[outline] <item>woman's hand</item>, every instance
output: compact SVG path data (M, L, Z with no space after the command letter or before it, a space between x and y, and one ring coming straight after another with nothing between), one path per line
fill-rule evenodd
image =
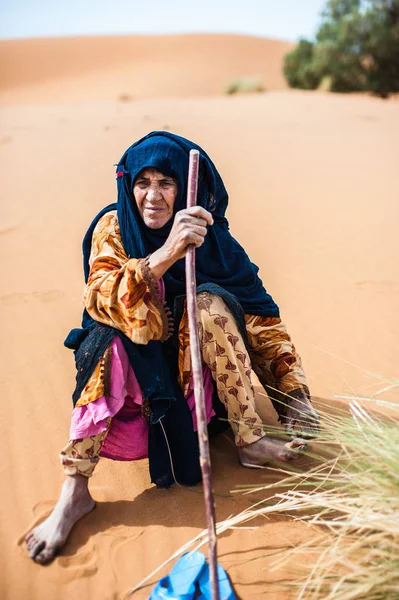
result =
M153 272L154 276L158 279L178 260L185 256L190 245L192 245L198 248L203 244L207 233L207 225L213 225L213 218L210 212L199 206L184 209L176 213L171 231L164 245L150 256L149 266Z
M163 247L168 256L173 263L185 256L189 245L193 245L198 248L203 244L207 231L206 227L213 224L213 218L211 214L203 208L199 206L184 209L176 213L172 229Z

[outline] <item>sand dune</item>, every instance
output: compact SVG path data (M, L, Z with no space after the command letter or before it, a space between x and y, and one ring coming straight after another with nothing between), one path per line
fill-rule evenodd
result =
M218 95L223 94L229 82L238 77L260 77L267 89L279 89L287 87L281 71L282 57L292 47L291 43L246 36L197 34L193 35L96 37L13 40L0 40L0 103L59 103L84 100L114 100L119 97L135 99Z
M20 542L25 531L53 507L63 478L57 456L68 435L74 372L72 354L61 345L67 331L80 323L82 278L80 243L86 227L97 210L115 199L114 165L129 143L152 129L168 129L201 143L217 164L230 193L229 219L232 231L260 267L261 278L278 303L303 359L313 394L329 398L336 394L374 394L388 383L372 376L374 372L388 379L397 376L398 304L399 284L397 268L399 255L397 186L399 123L398 105L371 98L281 91L242 97L186 97L204 91L187 85L183 97L117 102L116 93L130 90L119 86L112 97L106 78L113 69L121 82L117 55L100 70L108 51L96 54L97 88L81 87L90 70L70 65L66 80L46 66L46 80L37 80L37 55L32 51L32 80L27 64L20 81L10 79L3 97L16 104L1 108L0 189L3 207L0 228L3 283L0 299L2 322L2 367L1 440L6 456L2 463L2 538L0 595L3 599L64 600L79 596L99 600L117 599L203 527L202 496L198 489L156 490L150 485L146 461L126 464L102 460L90 487L99 507L77 527L61 556L46 569L30 562ZM260 530L232 531L220 539L220 560L228 570L242 600L255 600L265 597L284 600L290 596L270 584L285 574L267 572L271 559L249 560L266 555L280 540L295 543L309 535L305 527L278 517L262 524ZM229 495L233 485L273 479L277 474L252 472L239 467L231 440L222 436L211 444L218 519L224 518L251 504L251 498ZM162 72L168 63L147 57L146 71ZM40 41L43 56L53 50L56 40ZM266 421L273 418L269 407L262 406ZM209 83L208 94L217 94L215 80ZM149 587L132 598L148 598ZM56 90L64 84L66 92L63 101ZM31 42L19 42L22 56ZM97 44L100 50L102 42L90 39L80 44ZM242 38L237 38L237 56L241 51ZM177 50L172 64L181 64ZM143 91L147 80L141 75L140 84ZM155 86L150 94L161 94ZM171 95L172 83L164 95ZM17 106L24 100L32 105Z

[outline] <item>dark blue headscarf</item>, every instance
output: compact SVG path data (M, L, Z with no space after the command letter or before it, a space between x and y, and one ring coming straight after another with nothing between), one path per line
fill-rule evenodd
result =
M196 250L196 270L197 284L213 283L218 285L235 296L239 301L245 313L256 315L275 317L279 316L279 310L272 298L265 290L258 275L258 267L252 263L244 250L231 235L225 213L228 203L228 194L216 167L206 153L196 144L184 138L168 132L154 131L133 144L123 155L117 166L118 201L116 206L123 245L129 257L143 258L163 245L172 228L173 218L160 229L152 229L146 226L139 214L132 190L135 179L144 168L154 168L177 181L178 193L174 207L174 213L186 207L189 153L191 149L197 149L200 153L199 181L197 203L212 213L215 222L208 230L204 244ZM166 298L173 309L173 301L177 296L185 294L185 263L184 259L177 261L163 276L166 289Z

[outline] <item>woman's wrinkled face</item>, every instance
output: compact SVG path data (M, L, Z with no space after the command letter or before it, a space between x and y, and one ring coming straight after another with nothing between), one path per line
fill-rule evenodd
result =
M145 168L137 176L133 186L133 194L140 214L145 224L152 229L156 229L160 228L168 222L173 215L173 210L178 191L177 183L173 178L164 175L154 168Z

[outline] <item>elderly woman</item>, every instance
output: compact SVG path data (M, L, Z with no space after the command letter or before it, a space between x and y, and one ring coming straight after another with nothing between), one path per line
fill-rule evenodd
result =
M101 456L119 460L133 460L148 457L151 480L159 487L169 487L175 481L185 485L195 485L201 478L190 360L190 343L185 300L185 255L190 244L196 246L197 301L200 343L203 363L203 375L209 428L224 422L217 417L226 416L233 432L241 465L248 467L263 465L272 460L289 461L295 459L304 445L304 439L318 430L318 415L311 407L309 392L300 359L280 318L278 307L264 288L257 274L258 269L231 235L225 215L229 197L220 176L207 154L192 142L167 132L153 132L134 144L125 152L117 166L118 200L99 213L89 228L83 243L85 277L83 329L71 331L64 344L75 350L77 376L69 444L61 451L61 461L67 476L58 502L51 516L27 535L27 545L32 559L43 564L49 562L64 544L73 525L95 507L88 489L88 482ZM295 439L287 443L271 439L256 410L252 371L267 390L281 421ZM194 147L200 151L198 206L185 209L189 151Z

